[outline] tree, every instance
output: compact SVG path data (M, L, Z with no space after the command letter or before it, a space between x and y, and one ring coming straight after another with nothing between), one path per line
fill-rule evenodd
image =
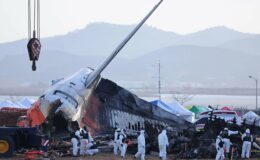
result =
M172 95L173 99L180 103L181 105L185 105L183 104L191 100L194 96L195 95L190 95L184 94L176 93Z

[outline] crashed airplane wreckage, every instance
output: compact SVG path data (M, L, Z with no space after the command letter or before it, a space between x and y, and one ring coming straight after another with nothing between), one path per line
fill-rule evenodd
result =
M81 122L85 127L86 125L88 129L97 141L103 141L104 143L99 146L106 146L113 137L115 129L118 128L124 129L126 134L128 135L129 140L134 141L137 137L140 130L145 129L148 138L147 143L149 146L148 150L154 150L157 146L157 140L159 132L163 129L167 129L169 138L188 130L191 134L195 132L195 126L191 123L151 103L139 98L134 94L118 85L110 80L101 78L97 86L88 99L88 108L84 111L83 118ZM62 112L58 111L47 118L50 124L54 126L57 132L72 132L71 128L74 122L66 118ZM56 101L53 105L60 105L60 101ZM134 143L131 147L136 148Z
M83 121L83 123L93 130L97 135L107 133L114 133L114 128L121 128L126 130L130 135L131 133L135 134L142 129L145 129L150 138L152 135L157 137L159 131L166 128L168 131L176 133L185 129L189 129L194 130L194 125L186 121L171 113L166 111L159 107L139 98L135 95L111 81L106 79L101 79L91 99L91 105L85 114Z
M88 68L83 68L74 74L64 79L53 81L53 85L39 98L28 112L28 116L31 121L31 126L42 125L46 120L55 122L58 121L57 116L62 117L68 122L68 129L71 128L71 124L76 124L72 122L76 122L80 127L87 126L90 131L93 135L96 135L107 132L113 132L114 127L119 127L133 131L133 130L137 131L143 128L147 130L149 128L157 130L163 128L167 128L172 131L190 126L187 122L185 122L176 116L169 113L138 98L134 95L121 88L115 84L106 80L101 79L101 73L120 51L139 29L158 7L162 2L164 0L160 0L154 7L145 17L121 43L117 47L105 61L95 70ZM109 87L106 87L105 82L108 82L108 85L113 89L110 91ZM110 97L114 94L116 98ZM61 127L57 126L55 127L59 128Z

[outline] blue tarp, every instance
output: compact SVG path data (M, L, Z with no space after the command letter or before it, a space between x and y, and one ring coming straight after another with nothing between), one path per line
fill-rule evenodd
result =
M151 103L158 106L159 107L167 111L176 115L178 115L178 112L172 109L173 108L160 100L156 100L149 102Z
M193 113L182 106L178 103L176 102L170 103L172 104L167 104L163 102L160 100L156 100L149 102L151 103L158 106L159 107L171 113L181 117L186 120L190 122L193 122L194 117L194 113Z

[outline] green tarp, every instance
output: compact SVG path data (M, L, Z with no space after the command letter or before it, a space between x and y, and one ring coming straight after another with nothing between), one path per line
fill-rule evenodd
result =
M196 115L195 116L197 119L199 115L199 114L203 112L211 110L212 109L210 109L207 107L201 106L197 106L194 105L190 106L185 107Z

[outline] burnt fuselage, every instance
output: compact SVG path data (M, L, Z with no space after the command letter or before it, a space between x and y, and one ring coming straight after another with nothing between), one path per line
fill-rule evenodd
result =
M113 133L115 128L125 129L128 134L135 134L142 129L145 129L146 131L151 130L151 132L146 132L156 134L162 129L166 129L170 131L175 132L182 131L183 129L194 128L192 124L164 110L159 107L139 98L135 95L111 81L102 78L90 98L89 101L88 107L83 107L86 108L82 121L89 129L92 133L96 135L105 134L109 134Z

